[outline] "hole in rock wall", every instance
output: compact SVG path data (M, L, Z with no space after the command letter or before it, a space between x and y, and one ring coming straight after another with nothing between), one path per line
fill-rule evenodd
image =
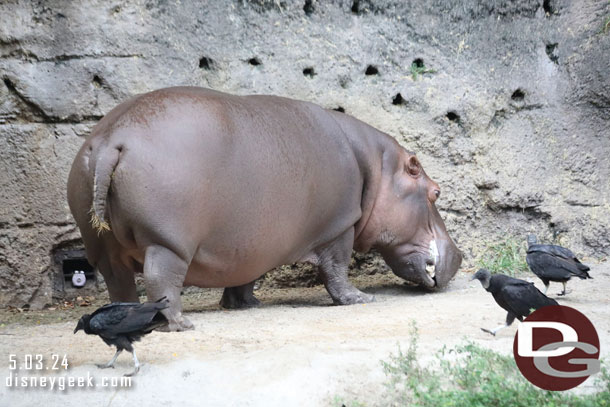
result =
M345 109L341 106L339 106L333 109L333 110L343 113L345 113Z
M424 60L421 58L417 58L413 60L412 64L416 66L415 67L419 68L423 68L424 66Z
M313 0L306 0L304 5L303 9L306 15L311 15L314 11Z
M405 100L404 99L400 93L398 93L393 97L392 102L392 104L395 105L401 105L405 104Z
M378 68L372 65L368 65L365 72L365 75L369 76L372 75L376 75L379 73Z
M448 113L447 111L446 118L450 121L455 122L459 122L460 120L460 116L454 111L449 111Z
M94 86L100 88L103 86L103 82L101 78L97 75L95 75L92 80Z
M212 69L213 64L213 60L207 57L202 57L199 61L199 68L205 69L208 70Z
M546 44L546 53L549 58L553 63L558 64L558 58L557 49L558 43L554 43L552 44Z
M254 57L248 60L248 63L253 66L258 66L262 64L262 63L258 58Z
M555 11L555 9L553 5L551 0L544 0L543 3L543 8L545 12L546 16L548 16L552 15Z
M360 4L359 0L354 0L352 4L351 11L355 14L359 14L360 12Z
M524 100L525 94L523 90L519 89L516 89L511 96L511 98L514 102L515 101L519 102Z
M313 67L306 67L308 68L304 68L302 72L303 72L303 75L308 77L313 78L315 74L316 75L315 71Z

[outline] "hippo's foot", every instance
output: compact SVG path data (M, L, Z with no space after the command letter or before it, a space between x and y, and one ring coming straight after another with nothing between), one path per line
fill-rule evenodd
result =
M242 309L256 307L260 305L260 301L253 295L253 290L255 282L236 287L229 287L224 290L220 303L221 307L228 309Z
M336 305L342 305L361 304L375 302L375 298L374 295L370 295L362 292L354 288L354 289L344 293L337 295L333 297L333 303Z
M161 312L168 322L167 326L158 329L165 332L172 331L182 331L189 330L194 328L193 324L186 318L182 314L182 305L180 296L188 266L187 262L172 251L162 246L153 245L146 248L144 267L144 281L146 290L147 298L152 301L156 301L163 298L169 303L169 307L161 310Z
M234 296L226 295L226 289L220 301L220 306L225 309L244 309L256 307L260 306L260 302L256 297L252 296L248 298L237 298Z
M168 332L183 331L190 330L194 329L194 325L187 317L180 316L176 318L169 318L169 322L168 325L161 327L155 330L164 332Z
M375 301L374 296L362 292L353 286L348 279L348 266L352 252L354 237L354 229L352 227L334 241L316 251L318 258L320 276L335 305L346 305L368 303Z

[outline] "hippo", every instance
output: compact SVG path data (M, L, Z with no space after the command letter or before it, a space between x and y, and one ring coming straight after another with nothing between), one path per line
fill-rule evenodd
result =
M444 288L459 269L462 257L434 204L440 195L440 186L427 176L415 154L401 147L394 138L348 115L307 102L266 95L237 96L199 87L173 87L138 95L115 107L98 122L74 159L68 181L68 204L83 238L88 261L103 274L111 301L138 302L134 274L142 273L149 302L167 296L170 306L162 311L172 332L194 327L183 315L180 296L183 286L224 288L221 305L231 309L258 305L252 291L257 278L279 265L306 262L317 265L323 282L334 303L342 305L371 302L375 297L357 290L348 280L347 271L352 251L377 250L396 276L432 290Z

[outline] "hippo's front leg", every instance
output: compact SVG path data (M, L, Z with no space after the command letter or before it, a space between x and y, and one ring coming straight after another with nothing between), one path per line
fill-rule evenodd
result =
M161 246L149 246L146 250L144 269L144 279L147 296L149 301L156 301L165 296L169 301L169 307L161 311L168 320L170 324L165 328L160 328L160 330L178 331L193 329L193 324L186 318L182 316L182 305L180 295L183 284L188 268L187 263L169 249Z
M349 230L330 243L316 251L319 261L319 271L326 288L333 300L334 304L341 305L347 305L361 303L367 303L375 301L375 297L362 292L356 288L349 282L348 275L348 266L350 261L354 237L354 229L350 228Z

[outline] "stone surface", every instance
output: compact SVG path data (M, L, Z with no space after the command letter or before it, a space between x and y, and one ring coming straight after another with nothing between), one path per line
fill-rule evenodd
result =
M406 147L417 152L428 173L440 183L443 192L438 204L449 228L470 265L487 243L508 236L521 237L535 231L543 240L563 242L579 254L599 258L610 254L609 160L610 78L609 72L610 32L604 32L604 23L610 14L610 5L604 1L535 0L455 1L341 0L329 1L233 0L201 2L162 0L102 1L5 1L0 3L0 237L0 304L39 307L51 302L55 275L59 271L52 257L57 249L79 246L78 235L66 205L65 185L72 158L95 122L117 104L135 94L173 85L198 85L238 94L275 94L314 102L328 108L338 108L392 135ZM316 281L305 269L303 280L308 284ZM358 264L368 267L375 263L365 260Z

